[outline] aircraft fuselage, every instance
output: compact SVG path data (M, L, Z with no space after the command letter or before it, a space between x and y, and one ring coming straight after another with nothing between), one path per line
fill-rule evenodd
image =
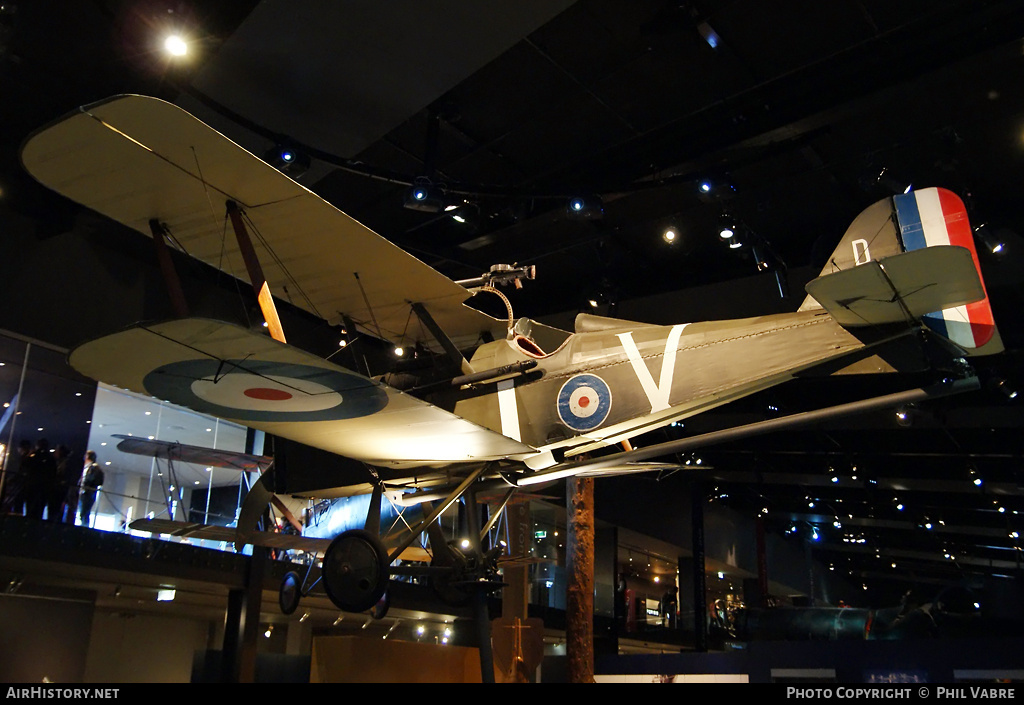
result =
M475 369L495 368L526 359L537 359L536 374L497 382L497 392L459 401L455 406L455 414L537 448L575 448L576 453L608 445L788 380L798 370L862 349L864 344L836 323L822 309L741 319L661 326L609 321L611 327L572 334L557 350L545 356L533 355L513 340L499 340L481 346L470 360Z

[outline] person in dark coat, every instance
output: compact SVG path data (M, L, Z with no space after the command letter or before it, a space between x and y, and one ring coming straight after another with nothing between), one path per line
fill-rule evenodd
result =
M59 444L54 453L57 466L57 482L48 506L48 515L50 519L57 522L74 524L78 505L78 501L80 470L72 459L70 449L65 445Z
M17 455L8 455L5 471L2 504L2 511L6 514L22 514L24 510L25 498L25 479L24 475L26 461L32 450L32 445L26 438L19 442Z
M47 439L41 437L37 442L33 452L29 455L23 468L24 472L26 504L27 508L26 516L36 519L42 519L48 500L54 492L57 482L57 465Z
M104 474L98 462L95 451L90 450L85 453L85 464L82 477L79 510L79 516L80 524L84 526L91 526L91 512L96 499L98 488L104 483Z

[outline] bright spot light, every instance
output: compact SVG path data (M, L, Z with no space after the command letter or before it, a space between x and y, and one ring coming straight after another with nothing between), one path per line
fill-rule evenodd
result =
M668 229L663 233L663 238L665 241L670 243L675 241L677 234L673 229Z
M394 354L399 357L403 356L405 352L403 348L399 346L396 346L394 350Z
M187 44L183 38L179 35L170 35L165 39L164 46L165 49L170 55L178 57L186 55L188 49Z

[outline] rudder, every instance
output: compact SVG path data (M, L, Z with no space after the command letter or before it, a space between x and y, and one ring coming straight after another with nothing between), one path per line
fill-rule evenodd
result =
M933 246L950 245L962 247L970 251L983 287L984 283L972 231L963 202L956 194L942 188L928 188L893 197L893 199L905 251L911 251ZM978 301L928 314L922 318L928 327L962 347L971 350L977 349L993 341L996 336L996 328L987 290L985 297Z
M943 301L948 307L940 310L918 309L915 313L929 329L948 339L971 355L994 354L1003 350L983 279L972 232L963 202L955 193L942 188L927 188L883 199L862 211L850 226L814 284L819 295L826 291L835 295L839 281L852 282L850 270L870 262L876 267L889 257L893 268L906 257L913 257L916 266L929 263L939 267L946 259L934 250L935 257L920 255L900 255L935 247L951 252L957 247L963 254L966 276L973 279L969 269L972 263L980 285L977 295L954 302L955 297ZM824 307L812 295L799 307L802 311ZM959 269L960 274L949 273L948 281L965 276L964 269ZM832 286L826 285L825 278L843 272L843 277L832 277ZM835 301L829 301L825 307L835 313ZM883 267L879 276L886 277ZM910 294L914 289L903 289Z

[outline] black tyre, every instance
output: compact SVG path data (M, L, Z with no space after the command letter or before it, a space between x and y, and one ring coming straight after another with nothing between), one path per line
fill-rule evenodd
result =
M292 614L297 608L299 604L301 596L301 585L302 581L299 575L294 571L289 571L284 575L279 591L279 605L283 614L288 615Z
M387 589L389 577L389 563L386 550L379 537L365 530L348 530L335 538L324 554L322 576L325 591L333 603L342 610L350 612L363 612L372 608L379 602Z

